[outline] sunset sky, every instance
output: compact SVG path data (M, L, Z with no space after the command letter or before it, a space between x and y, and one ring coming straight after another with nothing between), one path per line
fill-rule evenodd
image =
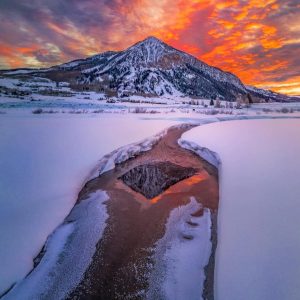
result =
M175 47L194 55L207 63L232 72L241 78L244 83L285 93L300 95L300 0L294 0L230 0L225 1L215 0L80 0L0 0L0 69L23 67L45 67L84 57L108 50L121 50L150 35L155 36Z

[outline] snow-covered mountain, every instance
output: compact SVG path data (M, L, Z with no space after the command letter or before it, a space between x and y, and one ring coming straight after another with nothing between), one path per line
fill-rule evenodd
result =
M135 94L139 94L151 96L174 95L196 96L206 98L218 98L234 101L239 94L247 94L247 90L239 78L232 74L210 66L199 60L193 56L178 50L168 45L154 37L150 37L122 51L118 52L105 52L86 59L77 60L51 68L48 75L56 80L70 81L74 88L90 89L107 92L120 96L125 96Z
M253 86L245 85L247 92L253 97L251 98L263 99L268 101L285 102L297 102L300 100L296 98L298 97L293 96L289 96L282 94L277 93L270 90L267 90L259 88Z
M108 96L117 96L121 97L133 95L154 96L194 96L199 98L220 99L233 101L239 98L249 99L250 94L252 100L256 102L269 100L276 101L278 94L244 85L238 77L230 73L211 66L186 53L172 47L154 37L149 37L125 50L117 52L109 51L84 59L80 59L46 69L30 70L20 70L22 74L26 73L34 76L38 75L59 82L70 82L70 87L76 90L86 90L103 92ZM280 101L288 101L289 96L279 95ZM17 69L10 74L19 74Z

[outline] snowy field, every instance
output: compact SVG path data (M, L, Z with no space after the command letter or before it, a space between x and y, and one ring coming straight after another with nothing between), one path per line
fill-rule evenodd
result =
M1 103L13 103L15 100L18 106L4 109L5 114L0 114L0 266L0 295L17 281L23 278L33 268L33 258L38 254L45 242L48 235L62 222L73 206L83 183L89 178L95 166L99 165L99 160L106 154L122 146L138 141L155 134L172 125L182 123L191 122L204 124L208 122L217 122L226 118L243 118L281 116L296 116L300 113L296 111L286 113L263 112L257 104L250 109L233 110L233 114L224 113L210 114L215 108L207 108L196 105L172 105L140 103L112 104L97 100L94 94L90 93L89 100L83 99L84 95L80 95L74 100L66 98L60 100L46 96L40 101L29 101L30 105L25 107L22 101L11 98L7 99L1 98ZM58 113L33 114L31 109L49 106L58 108ZM149 112L154 108L159 113L130 113L137 107L145 108ZM104 105L104 111L100 113L92 113L95 106ZM63 113L65 100L73 113ZM239 133L235 140L244 138L244 134ZM90 106L90 110L82 110ZM203 154L203 149L197 149ZM280 105L276 109L280 110Z
M183 139L193 142L210 149L218 153L222 161L220 168L220 201L218 221L218 245L216 261L215 290L217 300L263 300L267 299L278 300L286 299L293 300L300 300L300 240L298 230L300 226L300 162L299 158L300 148L300 119L286 119L284 120L264 120L234 121L211 124L195 128L184 134Z
M205 209L203 216L197 217L191 217L191 215L203 207L192 197L190 202L186 205L175 208L171 212L166 225L166 231L162 239L157 242L154 258L154 269L150 277L150 282L147 298L150 300L155 299L176 300L191 299L189 300L202 299L205 278L204 269L208 263L211 252L211 215L209 209ZM200 226L191 226L186 222L194 222ZM192 236L194 239L185 239L184 236Z
M105 203L108 199L108 195L103 191L99 190L94 193L90 194L88 198L76 205L68 216L64 223L57 228L48 238L45 245L45 251L42 259L36 267L8 293L1 299L6 300L58 299L67 299L69 292L79 284L85 271L90 264L98 241L103 235L105 229L108 216Z
M300 114L300 102L288 103L268 103L254 104L248 107L245 104L238 108L235 102L220 101L218 106L214 101L215 106L210 106L210 99L193 99L189 97L177 95L157 97L132 96L123 98L117 97L106 97L103 93L88 91L80 92L71 90L68 83L62 82L57 85L55 81L37 76L28 78L24 77L17 78L2 76L0 74L0 114L11 114L19 111L31 113L38 109L42 110L43 114L64 113L105 113L116 112L120 113L135 112L137 108L139 113L191 113L201 115L214 115L218 114L235 115L287 114ZM29 70L10 71L13 72L20 72L25 74L31 71Z
M0 115L0 266L0 295L15 282L23 278L33 268L33 259L39 252L49 234L62 222L73 206L83 183L102 156L124 145L149 137L178 122L174 121L162 120L141 119L139 115L106 114L102 115L65 115L61 114L49 115L25 114Z

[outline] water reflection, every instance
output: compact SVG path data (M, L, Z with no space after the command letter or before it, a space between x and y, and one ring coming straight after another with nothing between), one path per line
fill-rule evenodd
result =
M169 194L173 194L184 193L188 192L192 188L190 187L194 185L208 179L209 175L206 171L202 171L198 173L173 185L166 190L164 192L150 200L151 203L154 204L161 200L164 197Z

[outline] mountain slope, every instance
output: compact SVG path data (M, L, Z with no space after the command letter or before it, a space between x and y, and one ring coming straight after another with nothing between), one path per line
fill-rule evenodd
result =
M78 84L97 85L102 89L111 89L116 91L119 96L134 94L141 94L162 96L163 95L183 95L196 96L208 98L220 98L230 100L234 100L238 94L246 94L247 92L245 87L242 83L235 75L210 66L200 61L194 57L171 47L154 37L150 37L121 52L117 52L107 54L104 60L99 61L92 67L86 69L82 69L82 61L78 63L77 68L81 68L80 74L77 78Z
M237 76L206 64L193 56L172 47L154 37L150 37L121 52L109 51L95 55L85 59L80 59L46 69L29 70L25 69L16 70L4 73L11 76L21 74L31 76L39 76L46 77L57 82L70 82L70 87L76 90L93 90L99 92L103 92L108 96L117 96L121 97L133 95L154 96L190 96L213 99L217 98L235 102L236 98L249 99L254 102L267 101L298 101L290 97L244 85Z
M284 102L298 102L299 100L299 98L294 96L289 96L282 94L277 93L270 90L267 90L258 88L251 86L245 85L247 91L252 97L253 98L263 99L267 101Z

